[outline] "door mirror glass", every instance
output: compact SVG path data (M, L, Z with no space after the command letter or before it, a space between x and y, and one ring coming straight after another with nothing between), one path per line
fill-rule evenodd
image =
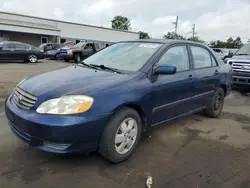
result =
M159 75L163 74L164 75L171 75L176 73L176 71L177 71L175 66L163 65L159 65L161 66L156 67L154 71L154 74Z

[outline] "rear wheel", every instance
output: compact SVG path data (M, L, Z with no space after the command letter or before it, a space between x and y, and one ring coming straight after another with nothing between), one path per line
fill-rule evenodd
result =
M29 54L28 61L31 63L36 63L37 61L37 56L35 54L31 54L30 56Z
M80 63L81 59L81 58L80 54L75 54L74 57L74 62L76 63Z
M141 120L139 114L134 110L130 108L125 108L115 113L107 125L103 133L102 134L99 145L99 153L104 157L110 161L114 163L118 163L123 161L129 158L133 153L139 141L141 133Z
M221 114L224 104L224 100L225 96L224 91L222 88L218 88L215 92L212 99L208 105L206 111L205 109L205 114L209 117L215 118L219 116Z
M69 62L69 60L68 59L64 59L65 62Z

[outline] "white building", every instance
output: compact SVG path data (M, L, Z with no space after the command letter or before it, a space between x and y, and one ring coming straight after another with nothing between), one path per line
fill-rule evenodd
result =
M8 40L13 41L18 41L30 44L38 47L42 43L46 43L50 42L57 43L62 43L66 41L71 41L78 42L83 40L86 41L98 42L104 45L120 41L127 40L133 40L139 38L139 34L135 32L131 32L116 30L109 28L95 26L56 20L17 14L4 12L0 12L0 41L4 41Z

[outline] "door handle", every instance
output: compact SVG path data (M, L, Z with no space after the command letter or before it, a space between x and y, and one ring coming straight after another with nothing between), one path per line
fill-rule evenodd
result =
M189 75L188 77L190 82L194 80L192 79L194 79L192 75Z
M217 71L216 69L214 74L218 75L217 74L219 73L218 70Z

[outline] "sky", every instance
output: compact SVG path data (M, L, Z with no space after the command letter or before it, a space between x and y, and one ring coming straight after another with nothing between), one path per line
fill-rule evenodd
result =
M98 26L111 27L111 20L117 15L127 16L131 21L132 31L144 31L154 38L162 38L165 33L174 31L174 27L173 23L178 15L179 18L178 33L190 38L192 26L195 23L197 36L206 41L217 40L225 40L230 36L235 37L240 36L245 43L250 37L250 0L202 0L198 1L192 0L0 0L0 11L19 13L35 16L62 20L76 22Z

